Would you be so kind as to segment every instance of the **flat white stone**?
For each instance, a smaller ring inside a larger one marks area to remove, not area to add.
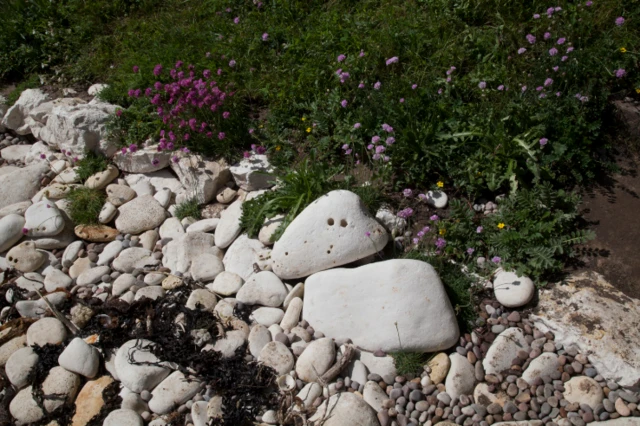
[[[241,234],[227,250],[224,256],[223,261],[226,271],[235,273],[246,281],[254,274],[254,265],[260,263],[260,255],[265,249],[264,245],[255,239],[251,239],[245,234]]]
[[[12,145],[7,147],[0,150],[0,157],[8,161],[23,161],[30,150],[32,145]]]
[[[163,265],[171,269],[172,273],[180,272],[182,273],[189,272],[195,259],[205,254],[209,254],[218,257],[220,251],[214,244],[214,237],[212,234],[195,232],[180,234],[180,235],[163,247]],[[196,268],[196,273],[210,274],[214,271],[206,271],[199,264]],[[217,262],[218,268],[221,266]]]
[[[53,180],[53,182],[65,184],[72,184],[79,183],[81,179],[77,172],[78,168],[73,166],[72,168],[68,168],[59,173]]]
[[[118,240],[114,240],[106,245],[101,253],[99,254],[97,264],[99,266],[105,265],[109,265],[118,255],[124,248],[122,242]]]
[[[118,296],[126,292],[131,287],[135,285],[137,281],[135,277],[128,273],[124,273],[114,280],[112,287],[112,293],[114,296]]]
[[[281,321],[280,326],[285,330],[290,330],[295,327],[299,323],[300,319],[300,315],[302,311],[303,305],[303,301],[299,297],[295,297],[289,304],[286,310],[285,314]]]
[[[121,251],[112,264],[113,269],[120,272],[129,273],[133,272],[134,269],[143,269],[146,267],[158,265],[161,261],[153,257],[151,251],[145,249],[140,247],[131,247]]]
[[[249,278],[237,293],[236,299],[241,302],[250,305],[259,305],[271,307],[276,307],[281,306],[288,292],[281,280],[273,273],[268,271],[261,271]]]
[[[164,221],[166,217],[166,212],[162,206],[151,195],[140,196],[118,208],[119,214],[115,223],[117,230],[124,234],[139,234],[143,232],[160,226]]]
[[[258,324],[252,327],[248,338],[249,348],[250,353],[257,359],[265,345],[272,341],[272,336],[268,329],[264,325]]]
[[[240,197],[226,209],[221,212],[219,221],[215,229],[215,238],[216,246],[223,249],[229,247],[241,233],[240,220],[242,216],[242,205],[244,201],[242,197]]]
[[[193,259],[190,269],[191,275],[194,280],[204,282],[212,282],[220,273],[224,271],[224,265],[220,259],[216,255],[209,253],[203,253]]]
[[[350,191],[337,190],[320,197],[301,212],[287,228],[280,239],[274,244],[272,255],[274,273],[283,279],[290,279],[304,277],[320,271],[350,263],[376,253],[384,248],[388,240],[388,233],[380,223],[370,216],[359,197]]]
[[[61,259],[63,263],[67,262],[71,262],[71,263],[75,262],[81,249],[84,247],[83,241],[78,240],[68,245],[63,254],[62,259]]]
[[[15,214],[19,216],[24,217],[24,213],[25,213],[27,209],[32,203],[30,200],[26,200],[9,205],[0,209],[0,217],[4,218],[6,216],[11,214]],[[2,168],[7,168],[6,166]]]
[[[313,341],[307,346],[298,358],[295,369],[298,378],[306,382],[316,382],[334,363],[336,356],[335,344],[331,338],[322,338]]]
[[[294,358],[290,351],[283,343],[276,341],[272,341],[265,345],[262,350],[258,359],[262,363],[274,369],[278,375],[286,374],[292,370],[294,366]]]
[[[147,250],[153,250],[159,238],[158,233],[154,230],[150,230],[140,235],[139,240],[142,247]]]
[[[5,366],[5,372],[10,382],[19,389],[29,384],[29,378],[32,371],[35,368],[39,361],[39,356],[33,351],[31,347],[25,347],[19,349],[12,354],[8,359]]]
[[[527,277],[521,277],[512,272],[501,271],[496,276],[493,282],[493,288],[496,299],[504,306],[510,308],[514,308],[523,306],[530,302],[535,293],[535,286],[532,280]]]
[[[214,309],[217,303],[217,299],[215,294],[206,289],[197,289],[192,291],[185,305],[188,308],[194,310],[198,309],[213,312]]]
[[[158,286],[151,286],[149,287],[144,287],[138,290],[135,294],[134,301],[139,300],[143,298],[147,298],[152,300],[156,300],[159,298],[164,297],[166,291],[162,287]]]
[[[162,240],[168,238],[172,239],[176,239],[186,233],[179,219],[174,217],[166,219],[162,224],[159,229],[159,235]]]
[[[47,412],[53,412],[64,404],[73,402],[80,388],[81,380],[77,374],[71,372],[60,366],[55,366],[50,370],[48,375],[42,384],[42,391],[45,397],[50,396],[51,398],[44,398],[44,407]]]
[[[8,250],[23,237],[22,230],[25,224],[25,219],[21,216],[17,214],[8,214],[0,219],[0,253]]]
[[[570,403],[587,404],[594,410],[602,401],[605,396],[603,390],[594,379],[584,376],[576,376],[564,383],[565,390],[563,394],[564,399]]]
[[[334,269],[311,275],[305,282],[303,316],[315,330],[322,331],[326,336],[339,340],[350,338],[359,347],[372,352],[381,349],[386,352],[403,350],[431,352],[449,348],[455,344],[459,336],[459,330],[453,309],[438,275],[430,264],[415,260],[395,259],[367,265],[352,269]]]
[[[68,275],[61,271],[54,268],[49,271],[45,277],[44,282],[44,287],[47,292],[52,292],[59,288],[65,289],[65,290],[70,288],[72,284],[72,279]]]
[[[532,385],[537,378],[548,377],[559,369],[560,365],[558,359],[558,355],[554,353],[549,353],[545,352],[540,355],[531,361],[529,365],[523,373],[522,378],[528,383]]]
[[[131,409],[122,408],[110,412],[108,416],[104,419],[103,426],[143,426],[144,422],[139,414]]]
[[[186,232],[209,232],[215,230],[220,220],[221,219],[215,218],[210,218],[208,219],[203,219],[196,222],[192,224],[187,227]]]
[[[119,170],[113,165],[109,165],[105,170],[99,172],[92,175],[88,177],[85,183],[85,187],[96,189],[102,189],[106,188],[109,184],[117,178],[119,174]]]
[[[55,203],[47,199],[43,200],[32,205],[25,211],[25,228],[28,229],[28,235],[34,237],[44,237],[57,235],[63,230],[65,222]]]
[[[31,199],[40,189],[41,180],[49,170],[47,163],[35,163],[35,164],[22,168],[11,173],[0,176],[0,209],[17,203],[26,201]]]
[[[82,286],[96,284],[101,281],[101,277],[104,275],[108,275],[112,272],[108,266],[98,266],[93,268],[86,270],[79,275],[76,280],[76,284]]]
[[[33,345],[43,346],[47,344],[60,345],[65,339],[67,334],[66,327],[58,319],[51,317],[47,317],[39,320],[32,324],[27,331],[27,342],[29,346],[35,346]]]
[[[15,130],[17,134],[22,135],[30,134],[31,132],[28,125],[25,122],[30,111],[49,100],[50,96],[39,89],[25,89],[20,95],[17,101],[7,110],[2,119],[1,124],[10,129]]]
[[[164,188],[160,190],[155,194],[154,193],[154,197],[163,208],[167,208],[170,205],[173,195],[170,189],[166,188]]]
[[[103,206],[99,214],[98,219],[100,223],[105,224],[109,223],[116,215],[118,210],[117,210],[116,206],[111,203],[107,201]]]
[[[458,353],[454,353],[449,356],[451,362],[451,366],[447,375],[445,382],[445,387],[446,391],[452,399],[458,398],[462,395],[473,395],[475,378],[475,371],[474,367],[467,359]]]
[[[123,171],[130,173],[148,173],[157,171],[168,167],[172,154],[167,151],[158,151],[157,145],[150,145],[150,146],[139,149],[132,153],[127,151],[126,155],[119,151],[112,159],[118,168]]]
[[[304,283],[300,282],[293,287],[285,299],[283,306],[286,310],[287,309],[291,301],[296,297],[302,299],[304,295]]]
[[[344,392],[335,394],[321,404],[314,415],[308,419],[314,424],[324,419],[322,426],[343,426],[380,425],[376,413],[366,401],[361,397],[349,392]]]
[[[35,400],[32,393],[33,391],[32,386],[25,388],[18,392],[9,405],[9,411],[16,421],[15,425],[25,425],[37,422],[44,417],[44,413]]]
[[[317,383],[309,383],[304,386],[296,396],[298,398],[301,400],[305,409],[309,409],[312,405],[315,400],[322,395],[322,387]],[[294,411],[296,411],[297,407],[294,407]]]
[[[371,381],[367,381],[364,386],[363,395],[364,402],[365,401],[377,412],[384,408],[382,404],[384,400],[389,399],[389,397],[386,393],[380,386],[377,382]]]
[[[165,379],[151,392],[152,397],[149,401],[149,407],[151,411],[157,414],[166,414],[176,407],[184,403],[193,397],[197,393],[201,386],[201,382],[194,380],[188,380],[182,372],[175,371]]]
[[[275,243],[271,240],[273,235],[275,234],[284,220],[285,215],[278,215],[270,219],[267,219],[262,227],[259,232],[258,239],[266,246],[270,246]]]
[[[634,386],[640,379],[640,334],[627,331],[640,329],[640,302],[626,295],[615,288],[600,275],[592,272],[586,272],[570,277],[562,283],[550,285],[540,292],[538,304],[534,309],[531,317],[535,326],[542,332],[550,332],[554,334],[556,342],[563,344],[565,348],[575,347],[582,353],[588,354],[588,359],[602,376],[623,386]]]
[[[510,368],[512,364],[512,360],[516,358],[518,351],[522,350],[527,352],[530,350],[530,346],[525,339],[522,330],[516,327],[512,327],[505,330],[498,335],[490,347],[483,362],[483,366],[486,374],[496,374],[501,372]]]
[[[222,271],[217,275],[212,283],[205,285],[209,290],[214,292],[223,296],[230,296],[234,295],[239,291],[243,284],[244,280],[238,275],[232,272],[226,271]]]
[[[111,184],[106,187],[107,200],[116,207],[119,207],[135,198],[136,196],[136,192],[128,186],[116,184]]]
[[[285,313],[281,309],[269,307],[260,307],[252,312],[250,318],[257,323],[268,327],[281,321]]]
[[[171,169],[175,172],[183,186],[189,189],[188,194],[188,198],[196,198],[199,204],[207,204],[213,199],[219,188],[223,187],[230,178],[230,173],[228,168],[224,162],[207,161],[196,155],[179,153],[174,153],[178,158],[178,162],[172,161],[170,164]],[[181,197],[177,194],[176,201],[178,202]]]
[[[67,370],[78,374],[88,378],[93,378],[97,375],[100,361],[98,349],[86,343],[82,338],[76,337],[71,341],[60,355],[58,359],[59,365]]]
[[[151,391],[171,373],[170,368],[160,365],[160,361],[151,351],[155,344],[149,340],[143,339],[134,339],[128,341],[121,346],[118,350],[115,357],[115,367],[122,384],[130,390],[134,392],[139,393],[145,390]],[[137,364],[132,364],[131,360]]]

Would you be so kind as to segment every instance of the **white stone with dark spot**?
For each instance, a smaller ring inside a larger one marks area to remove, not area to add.
[[[117,207],[108,201],[107,200],[99,213],[98,219],[100,223],[105,224],[109,223],[117,214]]]
[[[496,299],[504,306],[510,308],[514,308],[523,306],[530,302],[534,295],[535,291],[535,286],[532,280],[527,277],[521,277],[512,272],[501,271],[496,276],[493,282],[493,288]]]
[[[14,247],[6,254],[6,259],[10,266],[21,272],[31,272],[35,271],[43,265],[47,258],[46,253],[36,249],[35,243],[31,241],[25,241]]]
[[[377,412],[383,408],[382,404],[384,400],[389,399],[389,397],[386,393],[380,386],[377,382],[371,381],[366,381],[363,392],[363,399]]]
[[[602,401],[604,397],[603,391],[599,384],[594,379],[584,376],[576,376],[564,383],[564,390],[563,395],[564,399],[570,403],[587,404],[594,410]]]
[[[165,290],[160,286],[150,286],[148,287],[144,287],[138,290],[135,294],[134,301],[137,301],[143,298],[147,298],[152,300],[156,300],[165,296]]]
[[[426,192],[426,201],[428,205],[432,207],[441,209],[447,206],[448,200],[447,194],[440,190],[434,190]]]
[[[107,200],[116,207],[119,207],[135,198],[136,196],[136,192],[128,186],[124,185],[115,184],[111,184],[106,187]]]
[[[120,232],[124,234],[139,234],[145,231],[153,229],[161,225],[164,221],[166,217],[166,211],[151,195],[144,195],[134,199],[118,208],[119,214],[115,222],[116,228]]]
[[[217,304],[217,298],[215,294],[206,289],[194,289],[188,299],[185,306],[190,309],[195,310],[197,309],[212,312]]]
[[[190,269],[191,275],[194,280],[204,282],[212,282],[220,273],[224,271],[224,265],[221,259],[216,255],[209,253],[202,253],[193,259]]]
[[[516,327],[512,327],[505,330],[498,335],[490,347],[483,362],[483,366],[486,374],[494,374],[499,373],[510,368],[513,360],[517,357],[517,353],[521,350],[528,352],[531,348],[524,337],[522,330]]]

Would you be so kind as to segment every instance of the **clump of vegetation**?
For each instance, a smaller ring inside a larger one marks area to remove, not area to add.
[[[424,353],[410,352],[395,352],[390,354],[393,358],[397,373],[400,375],[417,375],[422,372],[424,366],[428,358],[428,355]]]
[[[197,198],[192,198],[177,205],[175,212],[175,217],[181,220],[187,217],[191,217],[199,220],[202,217]]]
[[[96,153],[91,151],[87,151],[84,157],[76,162],[77,171],[76,172],[82,182],[84,182],[92,175],[102,171],[106,170],[109,164],[108,158],[101,154]]]
[[[106,199],[104,191],[99,190],[82,186],[78,186],[70,190],[67,199],[70,204],[70,219],[77,225],[95,225],[99,224],[98,217]]]

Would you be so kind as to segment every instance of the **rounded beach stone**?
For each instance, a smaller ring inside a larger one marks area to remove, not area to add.
[[[333,365],[336,355],[335,344],[331,338],[321,338],[310,343],[299,357],[297,361],[295,370],[298,377],[306,382],[313,382],[317,381],[319,376],[321,376]]]
[[[604,393],[602,389],[595,380],[586,376],[577,376],[572,378],[564,384],[565,391],[563,393],[564,399],[570,403],[587,404],[594,410],[602,401],[604,397]]]
[[[30,241],[26,241],[14,247],[6,254],[6,259],[10,267],[12,267],[19,271],[24,273],[36,271],[44,263],[48,256],[44,252],[37,250],[35,242]]]
[[[264,364],[272,368],[280,375],[286,374],[292,370],[294,366],[294,358],[290,351],[282,342],[272,341],[265,345],[260,353],[258,360]]]
[[[88,378],[92,378],[96,376],[99,368],[99,353],[97,349],[87,343],[81,338],[78,337],[73,339],[61,354],[58,359],[59,365],[70,371],[81,375]]]
[[[530,278],[526,277],[521,277],[514,273],[502,271],[497,274],[493,282],[493,288],[495,296],[499,303],[506,307],[513,308],[523,306],[530,302],[534,295],[535,291],[535,286]]]
[[[239,275],[232,272],[226,271],[222,271],[215,277],[214,281],[206,286],[210,290],[214,292],[223,296],[230,296],[234,295],[239,291],[242,286],[244,281]]]
[[[31,325],[27,331],[27,342],[30,347],[35,345],[42,346],[46,344],[51,344],[56,345],[60,344],[65,340],[67,332],[66,333],[66,328],[63,323],[56,318],[50,317],[40,319]]]
[[[22,229],[24,228],[25,222],[24,218],[22,216],[15,214],[10,214],[0,219],[0,252],[3,252],[9,249],[23,237]]]
[[[52,367],[42,385],[42,391],[45,396],[52,396],[44,399],[44,407],[47,412],[52,412],[66,403],[73,402],[81,384],[81,378],[76,374],[71,372],[60,366]]]
[[[118,409],[109,413],[109,415],[104,419],[103,426],[143,426],[144,423],[141,417],[137,412],[130,409]]]
[[[29,376],[39,361],[38,355],[33,351],[31,347],[24,347],[14,352],[9,358],[5,366],[5,370],[7,377],[11,383],[19,389],[25,386],[29,383]]]
[[[44,413],[33,397],[32,392],[32,385],[19,391],[11,401],[9,408],[11,414],[15,419],[17,425],[22,425],[34,423],[38,421],[44,417]]]

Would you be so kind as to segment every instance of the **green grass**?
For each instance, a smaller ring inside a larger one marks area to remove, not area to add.
[[[88,150],[83,158],[76,162],[77,169],[77,173],[82,182],[84,182],[91,176],[96,173],[106,170],[109,164],[108,158],[101,154],[95,153]]]
[[[182,203],[176,206],[175,216],[181,220],[187,217],[191,217],[197,219],[201,219],[201,213],[197,199],[193,198]]]
[[[67,199],[70,203],[70,219],[77,225],[99,225],[98,217],[106,199],[105,191],[80,186],[72,189],[68,194]]]
[[[417,375],[422,372],[424,366],[428,359],[428,355],[424,353],[406,352],[395,352],[390,354],[393,359],[398,375],[405,375],[410,374]]]

